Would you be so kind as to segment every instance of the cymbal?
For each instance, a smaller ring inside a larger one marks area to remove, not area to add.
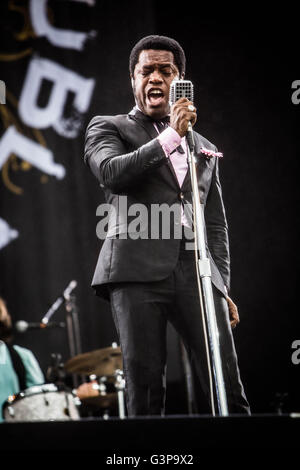
[[[100,349],[78,355],[71,358],[64,364],[64,368],[71,373],[75,373],[85,375],[89,375],[94,374],[97,376],[106,376],[113,375],[116,370],[123,368],[122,361],[122,356],[120,347],[108,347],[106,348]]]

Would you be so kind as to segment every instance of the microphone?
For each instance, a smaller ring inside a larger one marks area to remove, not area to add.
[[[51,322],[47,324],[35,322],[29,322],[22,320],[21,320],[17,322],[16,323],[14,327],[17,332],[22,333],[26,332],[29,329],[40,329],[51,328],[55,328],[60,327],[58,328],[63,328],[65,327],[65,323],[61,322],[59,323],[55,322]]]
[[[194,102],[194,89],[193,84],[191,81],[187,80],[176,79],[172,81],[170,88],[169,99],[170,105],[172,105],[178,100],[183,97],[185,97],[190,101]]]
[[[177,100],[185,96],[189,101],[194,102],[194,90],[193,83],[188,80],[176,79],[171,82],[169,96],[169,100],[170,106],[174,104]],[[193,153],[194,147],[194,142],[191,122],[188,126],[188,131],[186,137],[190,149]]]

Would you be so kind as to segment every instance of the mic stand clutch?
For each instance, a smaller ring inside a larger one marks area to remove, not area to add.
[[[205,227],[204,216],[200,200],[194,152],[194,144],[192,126],[190,122],[187,137],[187,144],[188,163],[190,171],[192,192],[193,208],[193,218],[195,237],[195,252],[200,304],[202,314],[205,338],[207,343],[207,331],[210,345],[211,358],[208,350],[208,368],[211,372],[211,361],[214,375],[216,396],[220,416],[228,416],[228,410],[226,393],[223,374],[219,342],[219,338],[211,281],[211,272],[210,261],[207,255],[205,239]],[[215,415],[214,396],[213,390],[211,384],[211,398],[212,414]],[[210,371],[210,382],[212,382],[211,377]]]

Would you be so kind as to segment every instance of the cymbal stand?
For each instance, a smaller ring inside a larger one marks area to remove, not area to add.
[[[119,418],[121,419],[125,419],[125,401],[124,397],[125,383],[124,374],[122,370],[118,369],[116,369],[114,374],[115,376],[115,386],[117,391],[118,403]]]

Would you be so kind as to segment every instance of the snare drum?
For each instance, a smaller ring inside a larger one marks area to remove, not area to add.
[[[71,392],[63,388],[59,388],[53,384],[44,384],[46,385],[33,386],[15,395],[9,397],[3,406],[3,417],[5,421],[15,422],[20,421],[53,421],[78,420],[80,417],[75,398]]]

